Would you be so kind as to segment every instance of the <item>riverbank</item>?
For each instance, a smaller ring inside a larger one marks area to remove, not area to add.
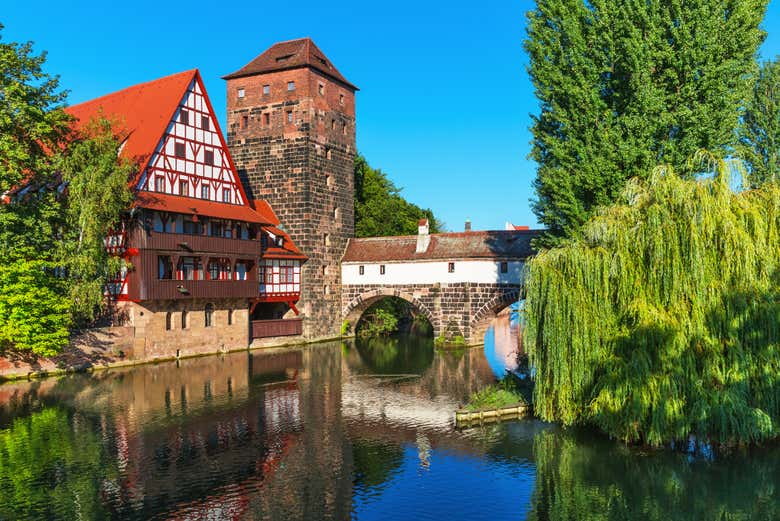
[[[95,330],[78,337],[58,355],[53,357],[27,357],[18,353],[3,353],[0,357],[0,383],[43,378],[68,374],[89,372],[159,363],[180,359],[197,358],[237,352],[306,345],[338,340],[349,337],[318,338],[307,340],[297,337],[292,341],[281,340],[275,344],[267,343],[235,349],[223,349],[205,350],[173,356],[134,359],[126,356],[122,350],[117,348],[116,340],[106,341],[107,332],[100,330]]]

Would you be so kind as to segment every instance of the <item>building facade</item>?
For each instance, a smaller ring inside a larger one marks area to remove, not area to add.
[[[302,313],[304,336],[309,339],[337,336],[340,318],[341,273],[339,264],[348,240],[354,233],[355,95],[357,88],[346,80],[309,38],[277,43],[236,72],[223,77],[227,82],[227,100],[228,144],[239,173],[252,197],[265,199],[273,206],[290,236],[309,260],[303,267],[299,309]]]
[[[105,240],[109,250],[126,262],[118,279],[109,284],[108,294],[117,307],[117,319],[129,332],[128,356],[139,359],[189,355],[246,347],[255,335],[270,332],[253,323],[252,316],[270,316],[272,309],[282,304],[293,310],[299,297],[301,266],[306,259],[282,229],[269,204],[248,198],[236,170],[197,69],[134,86],[67,109],[81,128],[98,116],[110,119],[121,142],[120,154],[137,164],[137,175],[131,184],[135,195],[131,210],[117,232]],[[293,319],[281,334],[295,334]]]

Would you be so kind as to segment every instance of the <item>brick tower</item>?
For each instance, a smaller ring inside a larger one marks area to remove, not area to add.
[[[354,187],[353,166],[356,145],[355,114],[355,86],[348,82],[308,37],[275,44],[239,70],[224,77],[227,82],[227,123],[228,145],[241,178],[253,198],[265,198],[275,210],[292,239],[309,259],[303,268],[301,296],[298,306],[304,318],[303,335],[308,338],[330,337],[336,335],[340,326],[341,260],[348,239],[354,235]]]

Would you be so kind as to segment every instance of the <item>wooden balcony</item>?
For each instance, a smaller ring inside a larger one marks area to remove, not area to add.
[[[255,320],[251,322],[251,335],[252,339],[285,336],[302,335],[302,318],[294,319],[262,320]]]
[[[258,286],[257,281],[249,280],[169,280],[149,279],[146,284],[141,283],[140,300],[173,300],[197,298],[209,299],[224,298],[254,298],[258,296]]]
[[[129,242],[133,248],[154,250],[165,252],[175,252],[185,255],[195,253],[218,253],[227,256],[247,256],[251,258],[260,257],[261,247],[260,241],[200,235],[180,234],[174,233],[148,232],[136,227]]]

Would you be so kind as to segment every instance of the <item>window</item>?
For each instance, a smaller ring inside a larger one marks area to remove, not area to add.
[[[269,126],[270,124],[270,113],[267,113],[267,112],[263,114],[263,122],[265,126]]]
[[[197,222],[187,219],[183,220],[183,233],[193,235],[200,235],[202,232],[201,223]]]
[[[385,273],[385,265],[380,265],[380,275],[384,275]]]
[[[155,181],[154,185],[155,187],[155,191],[160,192],[164,192],[165,190],[165,179],[163,175],[158,175],[156,176],[155,177]]]
[[[181,320],[181,328],[185,330],[188,326],[188,313],[185,309],[185,311],[182,311]]]
[[[292,123],[293,121],[293,112],[291,111],[287,111],[286,114],[287,123]]]
[[[332,187],[333,185],[333,180],[331,175],[326,175],[326,186],[328,187]]]
[[[340,105],[344,105],[344,94],[340,94],[339,97],[339,103]]]
[[[290,91],[294,91],[295,89],[295,82],[293,81],[289,81],[287,84],[287,90]]]
[[[223,188],[222,195],[222,201],[226,203],[231,203],[231,190],[228,188]]]
[[[361,265],[359,267],[359,275],[364,275],[365,271],[365,266]]]
[[[500,265],[500,273],[508,273],[508,262],[501,262]]]
[[[208,303],[205,307],[204,317],[205,327],[212,327],[213,323],[213,315],[214,311],[212,303]]]
[[[247,263],[243,261],[238,261],[235,266],[235,280],[247,280]]]
[[[214,165],[214,151],[213,151],[208,150],[204,151],[204,163],[207,165]]]
[[[450,273],[454,273],[455,269],[455,264],[454,262],[450,262],[449,264],[448,262],[448,272]]]
[[[186,150],[185,143],[181,142],[176,142],[174,148],[174,153],[175,157],[180,158],[185,158],[186,156]]]
[[[208,265],[208,274],[209,280],[219,280],[220,271],[218,262],[212,260]]]
[[[179,183],[179,194],[182,196],[189,196],[189,182],[186,180],[180,180]]]
[[[158,277],[160,280],[173,279],[172,273],[171,258],[168,256],[158,256]]]
[[[172,312],[168,312],[166,313],[165,322],[165,329],[168,331],[172,329],[172,326],[173,316]]]
[[[331,130],[335,130],[336,126],[336,121],[337,120],[333,119],[331,121]]]
[[[205,184],[201,186],[201,198],[204,199],[210,199],[210,187]]]
[[[248,124],[248,116],[244,115],[241,119],[240,128],[243,129],[247,128]]]
[[[210,236],[222,237],[223,233],[224,226],[222,221],[216,220],[210,220],[211,231]]]
[[[347,134],[347,125],[345,121],[343,124],[342,122],[342,134],[345,135]]]
[[[321,96],[325,95],[324,94],[324,84],[320,83],[318,85],[318,94]]]
[[[233,309],[229,309],[228,311],[227,320],[228,325],[233,325]]]
[[[195,280],[195,259],[192,257],[182,257],[179,264],[179,275],[178,280]]]
[[[332,149],[328,148],[326,150],[326,158],[328,159],[332,159]]]
[[[262,89],[262,93],[265,97],[266,96],[270,94],[270,85],[263,85]]]
[[[180,112],[179,118],[179,122],[183,124],[188,125],[189,123],[189,114],[187,110],[182,109]]]
[[[284,237],[282,236],[277,236],[276,239],[276,246],[282,248],[280,247],[284,247]]]
[[[326,233],[325,235],[324,233],[324,242],[325,246],[330,246],[331,241],[330,240],[330,235]]]
[[[240,88],[237,90],[237,94],[238,98],[244,98],[245,96],[245,90],[244,88]]]

